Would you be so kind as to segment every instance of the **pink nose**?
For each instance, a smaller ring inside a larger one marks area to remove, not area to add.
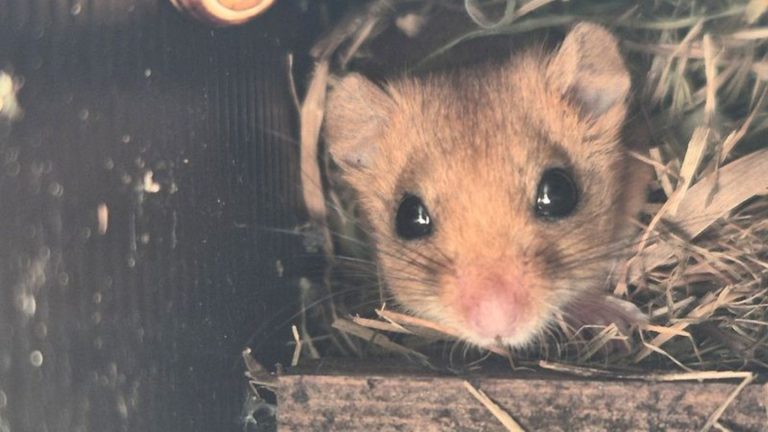
[[[498,337],[504,338],[511,337],[519,331],[520,323],[529,318],[530,301],[529,294],[521,279],[506,275],[502,277],[470,277],[460,278],[459,286],[461,298],[459,305],[460,311],[471,332],[482,338],[492,339]]]
[[[514,333],[515,329],[514,324],[520,313],[519,307],[515,303],[500,299],[491,298],[487,296],[468,306],[466,313],[466,318],[472,332],[483,338],[509,337]]]

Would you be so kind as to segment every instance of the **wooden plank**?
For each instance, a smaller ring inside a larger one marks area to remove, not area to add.
[[[364,365],[334,362],[325,362],[281,375],[278,399],[278,426],[280,431],[333,430],[358,431],[416,431],[487,431],[504,430],[500,423],[465,387],[465,379],[484,392],[519,423],[527,431],[644,431],[651,430],[682,431],[699,430],[737,387],[740,382],[666,382],[586,380],[549,374],[522,372],[497,373],[464,377],[438,375],[432,372],[424,372],[388,359],[389,365],[375,364],[376,368]],[[765,384],[750,384],[744,388],[720,418],[720,424],[731,430],[748,431],[768,430],[767,398],[768,388]]]

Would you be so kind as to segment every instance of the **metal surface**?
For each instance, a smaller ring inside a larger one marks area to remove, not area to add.
[[[260,343],[255,355],[267,364],[285,358],[289,333],[278,328],[292,310],[296,277],[302,273],[292,258],[302,254],[299,239],[273,231],[301,223],[297,190],[295,110],[288,90],[286,52],[297,40],[288,36],[296,28],[297,14],[289,8],[275,8],[245,28],[212,30],[181,15],[165,0],[0,0],[0,68],[25,80],[18,99],[25,116],[13,123],[0,118],[0,431],[182,431],[243,430],[240,413],[245,394],[241,349]]]

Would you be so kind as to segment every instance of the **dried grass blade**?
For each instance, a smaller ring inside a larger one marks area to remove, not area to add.
[[[689,189],[680,203],[678,209],[679,216],[668,218],[669,222],[687,234],[690,238],[694,238],[722,216],[753,196],[768,193],[768,178],[765,174],[768,170],[768,149],[764,149],[742,157],[719,169],[718,191],[707,206],[707,199],[712,189],[711,174]],[[631,266],[630,281],[637,281],[644,270],[650,270],[669,261],[676,251],[676,246],[665,243],[660,243],[645,248]],[[686,217],[691,215],[697,216],[686,220]]]
[[[647,331],[652,331],[661,334],[669,334],[675,336],[680,336],[692,339],[692,335],[686,331],[673,328],[656,325],[646,325],[641,328]]]
[[[506,0],[506,4],[504,9],[503,16],[499,19],[495,21],[487,17],[479,0],[464,0],[464,7],[468,16],[480,27],[486,29],[491,29],[511,23],[515,18],[515,14],[516,0]]]
[[[327,211],[324,195],[321,185],[323,184],[318,160],[318,146],[321,128],[323,120],[327,86],[329,75],[329,61],[325,60],[317,63],[300,113],[301,123],[300,132],[301,152],[300,171],[301,169],[302,188],[304,201],[311,219],[323,225],[325,224]]]
[[[595,378],[597,377],[604,378],[608,377],[613,378],[619,378],[620,376],[613,372],[605,370],[581,366],[547,361],[545,360],[540,360],[537,365],[543,369],[574,375],[587,378]]]
[[[359,317],[355,316],[357,317],[352,317],[352,321],[357,324],[366,327],[376,330],[384,331],[388,332],[406,334],[412,334],[414,333],[403,326],[391,321],[382,321],[378,320]]]
[[[680,43],[675,47],[674,51],[670,54],[670,58],[666,59],[666,63],[658,79],[658,85],[655,92],[654,91],[653,99],[658,102],[664,98],[668,91],[668,78],[673,64],[673,60],[677,57],[682,57],[682,61],[685,61],[687,56],[685,53],[687,52],[692,40],[698,36],[703,28],[704,20],[699,20],[687,33]]]
[[[686,307],[693,302],[697,300],[697,297],[693,296],[689,296],[684,299],[679,300],[668,306],[663,306],[653,310],[650,314],[650,318],[656,318],[663,315],[680,310]],[[654,330],[657,326],[648,325],[644,326],[650,330]],[[670,312],[670,306],[672,310]]]
[[[386,350],[402,354],[413,357],[424,362],[428,362],[428,357],[421,353],[394,342],[386,336],[379,333],[373,330],[359,325],[349,320],[341,318],[337,318],[331,325],[338,330],[368,341]]]
[[[706,381],[744,379],[754,375],[750,372],[724,371],[694,371],[694,372],[655,374],[649,375],[648,379],[652,381],[661,382],[695,381],[701,382]]]
[[[612,341],[614,341],[625,337],[619,330],[614,322],[600,331],[596,336],[591,338],[585,347],[580,352],[577,362],[580,363],[584,363],[591,358]]]
[[[701,20],[705,21],[709,21],[736,15],[742,15],[746,9],[746,6],[734,6],[719,12],[702,16],[692,16],[680,18],[676,17],[661,20],[649,21],[642,21],[638,20],[628,21],[621,21],[614,23],[616,26],[652,30],[675,30],[693,26]]]
[[[691,187],[697,171],[702,160],[708,144],[711,131],[708,127],[698,127],[694,131],[688,145],[688,149],[684,158],[679,175],[681,179],[677,186],[675,193],[669,199],[665,205],[667,211],[662,215],[669,215],[674,217],[677,213],[680,203],[686,196],[686,191]]]
[[[717,76],[715,47],[710,33],[706,33],[703,38],[705,68],[706,86],[705,115],[706,126],[710,126],[715,113],[717,109],[717,100],[716,96],[717,86]]]
[[[754,28],[752,29],[744,30],[733,33],[728,36],[729,38],[737,40],[747,40],[764,39],[768,38],[768,28]]]
[[[764,0],[750,0],[748,4],[744,15],[745,19],[748,24],[752,24],[756,22],[768,9],[768,1]]]
[[[416,333],[420,333],[419,328],[427,330],[426,335],[433,337],[439,337],[451,339],[461,339],[461,336],[453,329],[427,320],[387,310],[381,309],[376,311],[382,318],[400,325],[417,327],[414,329],[410,329]],[[509,352],[499,346],[483,346],[482,348],[502,356],[508,356]]]
[[[291,328],[293,339],[294,337],[295,346],[291,362],[291,366],[294,367],[298,365],[299,360],[302,349],[302,342],[297,328],[294,324]]]
[[[654,352],[661,355],[661,356],[665,357],[671,361],[680,368],[684,370],[689,372],[693,372],[693,370],[685,365],[671,354],[668,352],[660,348],[660,346],[656,346],[649,343],[644,343],[644,345],[649,352]]]
[[[486,407],[502,424],[508,432],[524,432],[524,430],[511,416],[492,400],[481,390],[475,387],[467,381],[464,381],[464,386],[470,393],[474,397]]]
[[[723,143],[719,161],[723,162],[737,144],[747,133],[755,118],[763,109],[768,92],[768,88],[764,88],[755,106],[749,116],[744,121],[741,126],[726,137]]]
[[[246,367],[245,375],[248,377],[251,384],[270,388],[278,387],[278,377],[270,372],[253,357],[251,348],[245,348],[241,354]]]
[[[732,288],[726,286],[719,294],[716,298],[711,294],[704,297],[699,305],[686,316],[692,320],[688,322],[683,321],[675,323],[668,327],[668,331],[661,333],[649,342],[644,349],[637,353],[633,359],[634,362],[639,362],[649,355],[653,351],[651,347],[659,347],[678,335],[694,321],[711,315],[722,306],[729,304],[743,295],[737,292],[733,292]]]
[[[764,81],[768,81],[768,61],[762,61],[756,62],[752,65],[752,70],[759,79]]]
[[[719,419],[725,411],[733,402],[742,390],[753,381],[755,377],[753,374],[749,373],[737,387],[731,393],[726,400],[709,418],[700,431],[704,432],[708,431]]]
[[[674,187],[670,178],[670,171],[669,167],[661,163],[662,157],[660,150],[657,148],[652,148],[649,152],[651,159],[657,163],[652,164],[660,184],[666,195],[667,196],[671,196],[674,191]]]

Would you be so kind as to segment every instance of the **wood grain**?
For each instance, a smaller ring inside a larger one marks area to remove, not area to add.
[[[739,382],[662,382],[585,380],[551,374],[512,372],[462,377],[446,376],[418,370],[390,359],[392,365],[384,366],[382,361],[375,362],[374,366],[356,363],[326,361],[280,377],[278,422],[280,430],[289,431],[372,431],[504,431],[500,421],[466,390],[464,381],[468,380],[487,395],[527,431],[646,431],[650,430],[681,431],[699,430],[737,386]],[[768,426],[766,385],[750,383],[721,417],[720,423],[733,431],[764,431]]]

